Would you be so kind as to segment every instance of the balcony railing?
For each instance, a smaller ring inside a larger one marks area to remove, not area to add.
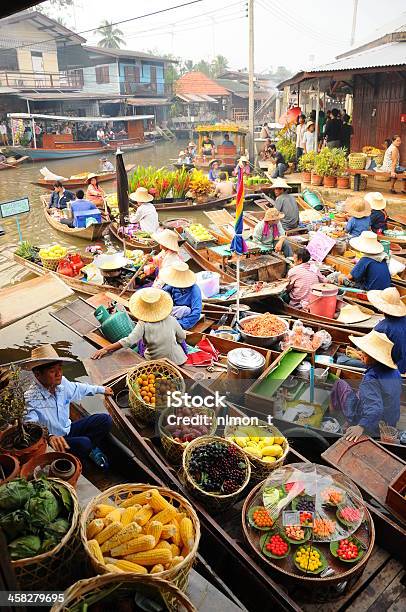
[[[52,73],[46,72],[33,72],[11,71],[0,70],[0,86],[21,89],[82,89],[83,83],[79,75],[74,75],[61,72]]]
[[[143,83],[132,81],[125,81],[120,83],[120,93],[130,95],[152,96],[152,97],[156,96],[171,95],[172,93],[172,85],[163,83]]]

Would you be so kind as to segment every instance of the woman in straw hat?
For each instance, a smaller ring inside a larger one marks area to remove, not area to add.
[[[188,264],[183,262],[179,262],[165,268],[160,272],[160,281],[165,283],[163,288],[172,298],[174,305],[172,312],[172,316],[176,318],[183,329],[190,329],[197,323],[201,315],[202,309],[202,297],[200,288],[196,283],[196,277],[193,271],[190,270]]]
[[[186,354],[180,343],[185,340],[186,334],[178,322],[171,314],[173,307],[173,302],[169,293],[157,288],[150,287],[139,290],[132,295],[129,302],[130,311],[138,321],[132,332],[126,337],[117,342],[95,352],[92,359],[101,359],[104,355],[122,348],[130,348],[138,344],[142,341],[145,358],[151,360],[167,358],[177,365],[183,365],[187,360]]]
[[[330,410],[342,410],[349,426],[345,434],[347,441],[357,441],[360,436],[364,434],[375,436],[379,435],[379,422],[383,421],[388,425],[395,428],[400,417],[401,377],[391,355],[393,344],[385,334],[373,330],[363,337],[348,336],[361,352],[360,357],[366,369],[357,393],[350,386],[345,380],[338,380],[333,386],[330,397]]]
[[[87,181],[88,185],[86,193],[86,199],[96,205],[102,214],[105,219],[107,217],[105,203],[105,199],[106,195],[103,189],[99,186],[96,174],[89,174]]]
[[[347,199],[345,204],[346,208],[346,212],[349,219],[346,225],[346,231],[351,237],[359,237],[363,231],[367,231],[371,229],[371,221],[370,216],[371,212],[371,208],[368,202],[366,202],[364,198],[359,196],[352,196]]]
[[[153,197],[145,187],[138,187],[136,191],[129,196],[131,200],[137,203],[137,210],[133,219],[133,222],[139,224],[141,231],[151,234],[158,231],[159,225],[158,215],[153,202]]]
[[[277,178],[272,181],[272,185],[271,188],[275,195],[275,200],[274,205],[277,210],[285,216],[281,224],[285,230],[296,229],[299,224],[299,209],[295,197],[287,192],[290,188],[289,184],[282,178]]]
[[[212,182],[216,182],[219,180],[220,168],[220,163],[218,159],[214,159],[210,161],[209,166],[208,179]]]
[[[371,220],[371,230],[377,233],[383,234],[382,233],[387,230],[387,222],[388,216],[386,212],[386,200],[381,193],[377,192],[371,192],[366,194],[364,198],[366,202],[370,205],[371,209],[370,222]]]
[[[108,461],[98,446],[111,429],[112,421],[108,414],[94,414],[72,422],[70,418],[70,402],[78,402],[85,397],[99,394],[112,395],[114,391],[109,387],[99,386],[73,382],[66,379],[63,375],[63,363],[74,362],[73,358],[61,358],[51,345],[43,345],[32,350],[31,358],[24,360],[19,364],[21,368],[32,371],[34,377],[34,381],[25,393],[26,406],[28,411],[27,420],[36,422],[47,428],[49,433],[49,444],[56,451],[63,452],[68,450],[83,460],[89,458],[100,467],[108,468]]]
[[[368,231],[364,231],[361,235],[350,240],[350,245],[357,251],[361,252],[362,256],[352,270],[348,276],[340,274],[337,281],[342,285],[346,280],[355,282],[357,286],[365,290],[382,290],[388,288],[391,284],[391,277],[387,262],[388,256],[384,251],[382,244],[378,240],[377,236],[374,232]]]
[[[398,368],[401,374],[406,373],[406,306],[402,300],[398,290],[393,286],[382,291],[376,290],[368,291],[367,295],[369,302],[384,314],[384,319],[375,326],[375,331],[383,333],[393,342],[392,357]]]
[[[282,251],[285,256],[290,256],[291,250],[287,242],[285,242],[286,234],[281,222],[284,217],[285,216],[273,207],[266,210],[263,220],[259,221],[256,225],[253,232],[253,240],[271,249],[277,253]]]
[[[153,260],[158,270],[158,277],[155,282],[155,286],[163,287],[163,283],[159,279],[159,275],[162,270],[168,266],[181,262],[179,254],[179,241],[178,234],[172,230],[168,229],[164,229],[163,231],[157,232],[152,234],[151,237],[161,246],[161,250]]]

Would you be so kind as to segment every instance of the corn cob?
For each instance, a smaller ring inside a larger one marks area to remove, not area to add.
[[[127,572],[131,572],[143,574],[147,574],[147,569],[144,567],[123,559],[106,558],[106,562],[108,560],[110,565],[117,568],[121,571]]]
[[[91,553],[97,560],[99,562],[104,565],[105,562],[98,542],[94,539],[92,539],[87,542],[89,549]]]
[[[170,523],[168,523],[164,525],[161,533],[161,539],[168,539],[172,537],[175,533],[176,531],[175,526]]]
[[[163,549],[158,549],[154,548],[156,549],[140,552],[126,556],[125,559],[143,566],[153,566],[157,564],[161,564],[164,565],[168,563],[172,560],[172,554],[170,550],[162,548]]]
[[[132,522],[133,522],[134,518],[137,513],[141,508],[141,504],[135,504],[134,506],[130,506],[124,509],[124,510],[121,516],[121,522],[123,526],[125,526]]]
[[[125,509],[117,508],[104,517],[104,521],[108,524],[108,523],[117,522],[121,522],[121,518],[122,514],[124,510]]]
[[[94,509],[94,513],[96,518],[103,518],[107,516],[108,514],[116,509],[116,507],[112,505],[104,504],[97,504]]]
[[[188,548],[192,549],[194,542],[194,532],[192,520],[186,517],[181,520],[180,526],[180,535],[183,545]]]
[[[175,545],[180,546],[182,542],[181,540],[180,529],[178,524],[176,520],[172,519],[174,520],[171,520],[171,524],[174,526],[175,530],[174,534],[171,539],[172,543],[177,544]]]
[[[96,541],[101,545],[112,537],[122,529],[122,526],[120,522],[114,522],[112,523],[111,523],[95,536]]]
[[[170,569],[174,567],[180,563],[184,560],[184,557],[182,556],[175,556],[177,557],[173,557],[169,564],[169,568],[167,569]]]
[[[141,532],[141,528],[136,522],[132,522],[117,533],[101,545],[101,552],[107,552],[116,547],[126,542],[131,540]]]
[[[149,501],[149,503],[152,507],[155,513],[164,510],[170,506],[172,506],[160,493],[157,489],[152,489],[151,492],[151,497]]]
[[[156,549],[166,549],[171,551],[171,545],[168,541],[164,540],[162,540],[153,548]]]
[[[173,543],[169,545],[171,546],[170,547],[172,552],[173,557],[179,556],[180,554],[180,547]]]
[[[134,518],[134,521],[138,523],[138,524],[142,526],[146,525],[153,515],[153,510],[149,504],[145,504],[137,513]]]
[[[160,522],[154,520],[154,521],[150,522],[146,528],[146,534],[151,535],[153,535],[155,539],[155,543],[158,543],[160,539],[163,526]]]
[[[153,536],[149,535],[137,535],[131,540],[111,549],[110,553],[112,557],[118,557],[149,550],[153,548],[155,544],[155,540]]]
[[[190,553],[190,549],[185,546],[183,546],[181,550],[180,555],[186,558],[189,553]]]
[[[176,509],[172,506],[169,505],[167,508],[159,512],[154,516],[154,520],[160,522],[164,525],[170,522],[175,515],[176,513]]]
[[[105,566],[110,572],[117,573],[124,573],[124,570],[120,569],[119,567],[112,564],[106,564]]]
[[[164,566],[161,564],[155,564],[150,571],[150,574],[160,573],[160,572],[164,571]]]
[[[126,508],[130,506],[132,506],[136,504],[144,505],[144,504],[148,503],[151,497],[151,490],[147,490],[133,495],[128,498],[120,504],[121,509],[122,508]]]
[[[87,525],[86,534],[86,538],[89,540],[93,539],[94,537],[104,529],[104,523],[103,519],[94,519]]]

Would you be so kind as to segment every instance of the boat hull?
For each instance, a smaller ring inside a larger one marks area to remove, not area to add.
[[[110,222],[108,221],[92,225],[86,228],[70,228],[54,219],[48,212],[48,204],[46,196],[42,196],[41,199],[43,206],[43,210],[45,218],[49,225],[59,232],[69,236],[83,239],[89,241],[93,241],[100,240],[109,227]]]
[[[75,189],[87,186],[87,179],[85,176],[84,178],[70,179],[64,180],[63,183],[65,189]],[[97,174],[98,183],[116,180],[116,171],[111,171],[113,172],[108,172]],[[39,180],[32,183],[42,187],[49,190],[53,190],[55,180],[38,179]],[[131,172],[137,165],[133,164],[125,167],[127,173]]]
[[[104,154],[115,151],[118,147],[104,147],[97,146],[89,148],[70,148],[48,149],[24,147],[11,147],[10,149],[13,153],[25,155],[34,161],[53,160],[72,158],[100,154]],[[122,152],[134,151],[152,147],[155,143],[138,143],[133,145],[122,145],[121,148]]]

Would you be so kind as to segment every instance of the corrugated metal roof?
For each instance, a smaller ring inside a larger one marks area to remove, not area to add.
[[[378,47],[372,48],[356,54],[347,57],[341,58],[327,64],[316,66],[306,70],[306,72],[311,73],[329,71],[337,71],[379,67],[402,65],[406,65],[406,42],[393,42]]]
[[[217,102],[219,101],[206,94],[189,94],[183,93],[181,94],[177,94],[177,97],[184,101],[185,102],[190,103],[188,102],[193,102],[197,103],[202,102],[219,103]]]

